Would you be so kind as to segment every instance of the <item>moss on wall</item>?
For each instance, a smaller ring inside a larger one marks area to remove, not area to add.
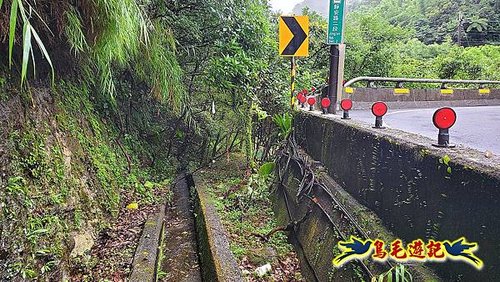
[[[82,83],[60,81],[54,89],[31,87],[29,93],[17,93],[4,88],[0,90],[9,93],[0,100],[0,202],[0,280],[10,280],[14,278],[59,280],[63,277],[64,265],[71,263],[70,252],[74,245],[72,231],[85,230],[95,234],[106,226],[109,218],[116,216],[121,203],[120,196],[124,193],[134,193],[145,200],[152,199],[152,185],[147,184],[153,177],[145,167],[140,166],[138,154],[129,148],[141,146],[141,140],[129,135],[120,147],[118,139],[119,131],[114,122],[103,117],[95,108],[90,89]],[[127,168],[129,160],[131,164],[130,173]]]

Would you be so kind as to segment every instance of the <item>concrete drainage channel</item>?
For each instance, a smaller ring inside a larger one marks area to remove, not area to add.
[[[205,194],[199,189],[194,189],[194,204],[190,199],[190,191],[194,186],[194,181],[190,174],[181,173],[176,179],[173,185],[173,204],[163,208],[156,214],[151,216],[146,223],[134,257],[131,275],[129,281],[135,282],[156,281],[244,281],[235,259],[229,248],[229,242],[226,236],[221,222],[213,206],[208,202]]]

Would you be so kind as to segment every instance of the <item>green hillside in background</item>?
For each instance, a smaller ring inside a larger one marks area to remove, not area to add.
[[[408,27],[414,30],[417,38],[427,44],[444,42],[448,39],[463,46],[474,46],[488,44],[500,44],[500,1],[492,0],[474,0],[470,1],[460,0],[446,0],[442,1],[438,0],[359,0],[355,1],[347,1],[350,12],[369,14],[377,14],[387,18],[390,23],[395,26]],[[294,13],[299,14],[307,7],[325,17],[328,15],[328,1],[316,0],[306,0],[295,6]]]

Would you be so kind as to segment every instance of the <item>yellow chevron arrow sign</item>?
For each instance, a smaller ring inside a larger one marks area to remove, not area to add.
[[[280,56],[289,57],[304,57],[309,55],[309,18],[306,16],[281,16],[279,22],[279,52]]]

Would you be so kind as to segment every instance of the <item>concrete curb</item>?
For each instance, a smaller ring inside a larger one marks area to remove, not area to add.
[[[164,232],[164,225],[165,205],[162,205],[157,213],[150,215],[144,226],[144,227],[134,258],[132,268],[132,272],[129,279],[130,282],[156,281],[157,269],[157,263],[160,251],[159,250]]]
[[[230,250],[229,243],[226,232],[214,207],[210,202],[209,198],[201,187],[195,188],[195,200],[196,227],[199,253],[202,269],[202,274],[204,281],[232,281],[230,282],[244,281],[235,258]]]

